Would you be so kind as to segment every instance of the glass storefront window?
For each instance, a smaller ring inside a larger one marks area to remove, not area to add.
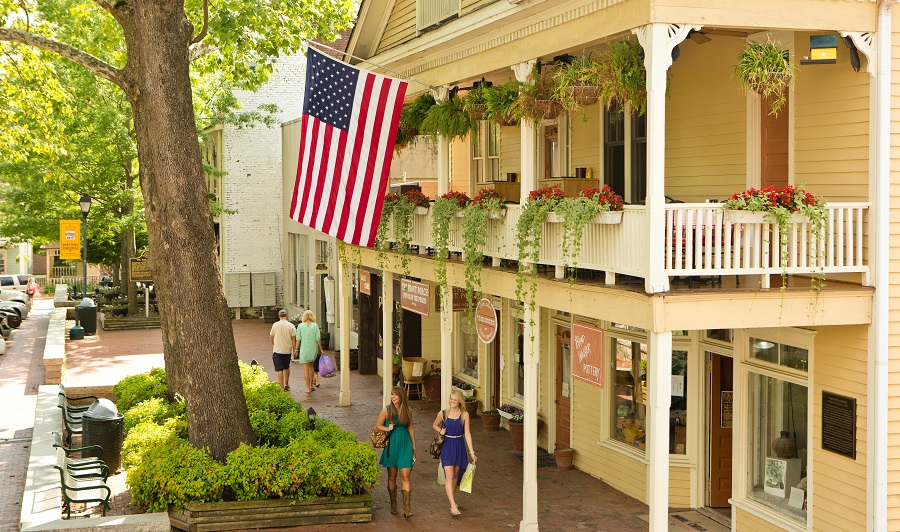
[[[804,385],[793,383],[774,377],[751,373],[749,382],[750,422],[749,447],[750,451],[750,470],[748,495],[752,499],[782,514],[805,524],[807,517],[806,495],[809,488],[807,484],[807,467],[809,436],[807,432],[808,410],[808,388]]]
[[[456,332],[455,353],[456,358],[454,367],[458,373],[471,377],[477,380],[479,375],[478,372],[478,353],[479,355],[478,342],[479,342],[475,328],[474,319],[470,318],[466,319],[466,312],[457,312],[456,317],[457,322],[455,328]]]
[[[514,359],[511,361],[510,370],[513,374],[511,379],[512,395],[514,397],[524,399],[524,347],[525,333],[523,320],[517,320],[516,339],[516,350],[514,353]]]
[[[705,335],[707,339],[712,340],[729,343],[732,343],[733,339],[733,329],[710,329],[705,331]]]
[[[615,367],[613,391],[614,398],[612,402],[613,416],[612,439],[643,450],[645,449],[645,429],[647,394],[647,344],[620,338],[614,338]]]
[[[806,372],[808,371],[809,354],[807,349],[777,343],[763,339],[750,337],[749,342],[749,348],[750,358],[759,361],[766,362]]]
[[[672,350],[672,383],[670,413],[670,437],[669,442],[670,454],[686,455],[688,415],[687,395],[688,391],[688,352],[681,350]]]

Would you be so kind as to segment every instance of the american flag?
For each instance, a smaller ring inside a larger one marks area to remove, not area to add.
[[[352,244],[373,247],[382,209],[384,191],[388,178],[398,122],[407,84],[403,81],[363,71],[335,60],[311,48],[308,53],[298,169],[290,213],[292,219]]]

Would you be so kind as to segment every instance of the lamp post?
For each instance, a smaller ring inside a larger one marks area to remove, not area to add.
[[[87,299],[87,226],[86,222],[90,210],[91,202],[91,197],[85,193],[79,201],[80,206],[83,218],[83,231],[84,235],[83,252],[83,297]]]

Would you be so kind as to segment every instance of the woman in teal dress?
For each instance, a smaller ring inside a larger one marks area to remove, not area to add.
[[[410,497],[410,473],[415,460],[416,447],[414,430],[411,411],[403,388],[396,386],[391,389],[390,402],[385,408],[380,411],[377,426],[379,430],[389,432],[389,442],[382,452],[380,464],[388,469],[388,489],[390,497],[392,515],[397,515],[397,476],[399,471],[404,509],[404,517],[408,518],[412,515]]]
[[[296,339],[295,343],[295,347],[298,351],[298,356],[299,362],[303,365],[306,388],[306,393],[314,392],[313,382],[314,378],[313,363],[316,356],[321,350],[321,333],[316,321],[315,315],[312,311],[308,310],[302,314],[301,322],[297,327],[295,335]]]

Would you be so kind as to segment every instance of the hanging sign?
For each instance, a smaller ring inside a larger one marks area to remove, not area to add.
[[[60,239],[59,237],[60,249],[59,257],[61,260],[74,259],[81,259],[81,221],[77,220],[60,220]]]
[[[430,286],[427,284],[410,280],[411,279],[401,279],[401,308],[425,316],[429,316],[430,300]]]
[[[485,298],[480,300],[476,308],[475,315],[475,323],[479,338],[484,344],[491,343],[494,339],[498,329],[498,323],[495,308],[489,299]]]
[[[572,339],[571,343],[573,350],[572,371],[573,377],[603,388],[603,341],[604,335],[602,330],[578,324],[572,324]]]
[[[371,275],[369,271],[364,269],[359,269],[359,293],[371,296]]]

